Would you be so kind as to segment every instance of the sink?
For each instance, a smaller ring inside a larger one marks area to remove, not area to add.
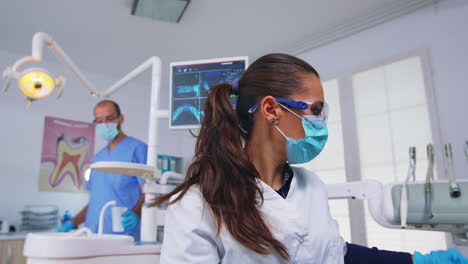
[[[159,256],[161,248],[161,244],[155,244],[135,245],[133,237],[128,235],[106,234],[102,234],[103,218],[104,212],[108,206],[117,203],[114,201],[110,201],[105,204],[101,210],[98,230],[98,234],[94,234],[89,228],[83,227],[74,232],[60,233],[56,232],[42,233],[30,233],[26,237],[23,253],[26,258],[28,264],[50,264],[54,263],[67,264],[106,264],[110,263],[117,264],[137,263],[142,264],[154,264],[159,263]]]
[[[86,236],[77,236],[72,233],[31,233],[27,235],[24,247],[24,256],[28,258],[65,259],[87,258],[107,256],[124,255],[139,255],[144,254],[159,255],[161,246],[159,244],[147,245],[135,245],[133,237],[126,235],[104,234],[89,234]]]

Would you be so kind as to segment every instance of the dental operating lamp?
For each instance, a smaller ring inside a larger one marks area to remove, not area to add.
[[[63,90],[63,87],[65,80],[61,75],[55,79],[46,70],[39,68],[31,68],[26,70],[22,72],[17,72],[17,67],[20,65],[16,65],[11,68],[7,68],[4,72],[3,76],[6,80],[6,84],[4,89],[5,93],[8,89],[13,78],[18,80],[18,86],[21,92],[25,95],[29,102],[28,106],[35,100],[41,99],[50,96],[54,91],[57,86],[60,90],[56,98],[59,98]]]
[[[44,69],[38,68],[33,68],[19,71],[20,66],[28,62],[42,62],[44,46],[48,47],[53,53],[65,66],[69,68],[88,91],[90,95],[101,97],[109,97],[129,82],[148,70],[152,70],[151,79],[150,115],[149,120],[147,161],[146,165],[128,162],[98,162],[91,165],[89,169],[93,170],[126,175],[132,175],[144,178],[147,180],[144,186],[145,198],[145,204],[149,203],[156,197],[156,193],[160,193],[162,187],[154,182],[161,177],[161,172],[156,168],[157,150],[156,142],[157,136],[157,120],[170,117],[168,110],[160,110],[158,101],[159,97],[161,82],[161,62],[160,58],[155,56],[150,58],[115,83],[104,91],[97,91],[92,84],[68,55],[64,51],[57,42],[45,33],[39,32],[34,34],[32,42],[32,55],[18,60],[12,67],[8,67],[4,70],[3,75],[5,82],[4,92],[8,90],[13,80],[17,80],[19,88],[26,97],[28,102],[27,107],[29,107],[33,101],[45,98],[53,94],[55,88],[60,88],[57,98],[62,94],[64,87],[65,79],[61,76],[55,78],[48,72]],[[154,212],[152,208],[142,208],[142,224],[146,229],[141,228],[141,242],[156,242],[156,229]],[[183,175],[171,173],[170,177],[179,179],[183,178]],[[162,188],[164,191],[168,188]],[[89,175],[88,171],[85,175]]]

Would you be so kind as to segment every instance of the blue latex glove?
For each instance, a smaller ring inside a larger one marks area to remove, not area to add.
[[[57,232],[68,232],[72,229],[76,227],[74,223],[70,220],[69,220],[65,222],[61,227],[57,229]]]
[[[416,251],[413,258],[413,263],[416,264],[468,264],[468,258],[463,256],[460,252],[455,249],[451,248],[447,250],[433,251],[431,253],[424,255]]]
[[[135,212],[131,211],[132,210],[128,210],[121,214],[122,219],[121,223],[125,231],[131,230],[135,228],[137,226],[139,219]]]

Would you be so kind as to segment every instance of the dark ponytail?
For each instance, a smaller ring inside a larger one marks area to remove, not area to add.
[[[253,63],[238,82],[239,96],[235,112],[231,105],[230,97],[232,85],[228,83],[219,84],[212,87],[207,99],[204,110],[205,114],[197,140],[194,159],[187,172],[186,180],[171,192],[156,199],[152,206],[166,202],[175,194],[180,193],[172,202],[173,204],[182,198],[192,185],[198,185],[204,199],[211,209],[215,218],[218,235],[223,224],[233,237],[244,246],[260,254],[270,254],[273,247],[284,259],[289,260],[289,255],[285,246],[275,239],[260,210],[263,199],[263,194],[258,182],[260,175],[244,151],[243,141],[247,140],[254,121],[251,114],[248,114],[248,109],[264,96],[269,95],[286,98],[302,89],[302,77],[307,73],[312,73],[318,76],[317,72],[307,63],[295,57],[283,54],[271,54],[262,57]]]

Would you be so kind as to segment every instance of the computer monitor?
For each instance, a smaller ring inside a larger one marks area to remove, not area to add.
[[[234,57],[192,61],[178,62],[174,62],[170,64],[170,118],[169,127],[173,129],[193,129],[200,128],[201,122],[204,115],[204,105],[211,87],[219,83],[231,82],[243,74],[248,64],[248,57],[244,56],[240,57]],[[238,97],[237,96],[231,95],[231,102],[234,108]]]

